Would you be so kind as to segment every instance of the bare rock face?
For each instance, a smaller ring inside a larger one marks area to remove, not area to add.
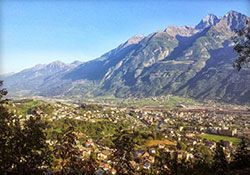
[[[250,19],[250,18],[245,15],[242,14],[234,11],[229,11],[226,15],[222,17],[218,23],[214,26],[216,29],[221,30],[225,29],[229,31],[230,30],[232,31],[241,29],[242,28],[243,28],[246,23],[246,21]]]
[[[164,32],[166,32],[170,35],[175,37],[176,35],[185,36],[187,37],[192,35],[198,32],[199,31],[195,29],[195,27],[188,25],[179,27],[175,26],[170,26],[166,28]]]
[[[146,37],[143,35],[136,35],[132,37],[124,43],[119,46],[120,49],[122,49],[128,46],[133,44],[137,44],[144,38]]]
[[[208,15],[200,21],[201,22],[197,25],[195,27],[196,30],[202,30],[208,27],[216,25],[220,20],[220,18],[213,14],[210,14]]]

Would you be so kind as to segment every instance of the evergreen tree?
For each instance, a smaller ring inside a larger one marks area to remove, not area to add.
[[[250,151],[248,149],[249,141],[250,140],[246,138],[242,138],[242,139],[236,151],[236,152],[233,157],[233,161],[232,163],[234,168],[240,169],[243,168],[248,168],[246,167],[250,168]]]
[[[49,169],[51,164],[51,153],[49,149],[48,145],[46,142],[46,137],[43,131],[46,127],[46,123],[42,122],[40,116],[33,116],[35,117],[31,117],[22,124],[21,123],[22,128],[21,130],[17,129],[16,128],[16,132],[19,131],[19,133],[16,133],[13,140],[14,146],[12,149],[15,149],[14,154],[18,156],[16,156],[16,162],[12,165],[15,165],[13,170],[18,174],[33,174],[42,173],[45,169]]]
[[[31,117],[25,121],[26,122],[21,123],[18,117],[14,114],[10,113],[3,102],[2,97],[8,93],[5,89],[0,89],[0,98],[1,102],[0,107],[0,174],[19,174],[17,175],[41,174],[44,168],[48,168],[50,165],[50,155],[45,135],[43,131],[46,126],[46,124],[42,122],[40,116]],[[0,86],[2,85],[2,81],[0,81]]]
[[[113,144],[114,142],[114,149],[116,150],[112,159],[115,163],[116,161],[115,168],[116,169],[118,174],[134,174],[135,170],[134,169],[131,165],[129,161],[133,160],[133,153],[136,143],[133,134],[132,134],[127,131],[118,131],[118,132],[114,137]]]
[[[76,135],[74,132],[74,131],[73,127],[69,127],[66,131],[57,135],[57,139],[53,146],[53,149],[54,147],[53,153],[55,157],[58,161],[59,166],[61,171],[61,174],[75,173],[79,171],[83,165],[82,159],[79,158],[80,154],[79,148],[76,145]]]
[[[155,163],[154,167],[159,173],[160,174],[170,174],[170,170],[169,167],[171,160],[171,156],[169,152],[160,152],[158,149],[156,152],[155,159]]]
[[[248,64],[246,63],[250,62],[250,23],[248,20],[246,23],[246,26],[239,30],[237,30],[235,31],[236,35],[233,37],[232,38],[233,42],[236,44],[234,48],[235,51],[238,52],[239,55],[237,59],[235,60],[234,67],[236,67],[238,71],[240,71],[242,67],[243,64]]]
[[[0,89],[0,102],[2,103],[3,102],[2,97],[6,95],[7,95],[8,91],[4,88],[2,89]],[[3,84],[3,82],[1,79],[0,82],[0,88]]]
[[[221,143],[217,143],[215,153],[213,159],[214,163],[213,161],[213,168],[216,173],[217,174],[221,174],[225,173],[226,170],[228,170],[228,162],[227,160],[222,146]]]

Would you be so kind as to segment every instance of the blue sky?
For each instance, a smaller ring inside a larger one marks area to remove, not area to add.
[[[142,34],[147,35],[158,30],[164,30],[167,26],[174,25],[180,26],[187,25],[195,25],[208,14],[212,13],[218,16],[224,16],[229,10],[234,10],[250,16],[250,2],[243,0],[186,0],[165,0],[101,0],[42,0],[22,0],[4,0],[0,1],[1,19],[0,60],[0,73],[17,72],[25,68],[28,68],[40,63],[49,63],[58,60],[69,63],[75,60],[86,61],[94,59],[114,48],[134,35],[138,35]]]

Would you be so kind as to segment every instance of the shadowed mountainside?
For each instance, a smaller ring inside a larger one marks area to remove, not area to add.
[[[246,67],[242,71],[238,72],[233,69],[232,65],[237,55],[233,50],[233,45],[231,38],[234,34],[234,30],[242,28],[249,17],[234,11],[230,11],[224,16],[220,18],[212,14],[208,15],[196,26],[188,26],[180,27],[172,26],[168,27],[163,31],[158,31],[147,36],[135,36],[119,46],[96,59],[88,62],[72,66],[61,63],[59,67],[55,66],[53,69],[49,69],[44,65],[25,70],[9,77],[5,79],[5,84],[9,91],[13,94],[19,93],[25,90],[27,94],[49,96],[65,96],[86,97],[103,96],[110,95],[120,97],[128,97],[132,96],[143,97],[172,94],[200,99],[208,99],[233,103],[250,103],[250,92],[248,87],[250,87],[250,69]]]

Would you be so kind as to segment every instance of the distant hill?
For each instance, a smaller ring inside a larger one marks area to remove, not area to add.
[[[249,19],[246,15],[233,11],[231,11],[221,18],[210,14],[203,19],[195,26],[170,26],[162,31],[158,31],[147,36],[135,36],[130,39],[116,48],[106,53],[99,58],[91,61],[73,66],[62,64],[57,67],[41,65],[15,74],[5,79],[5,84],[13,95],[24,90],[29,90],[29,94],[33,94],[47,96],[58,96],[90,97],[111,95],[118,97],[146,97],[171,94],[205,100],[205,99],[243,104],[250,103],[250,68],[245,68],[238,72],[231,66],[237,56],[233,49],[233,45],[231,38],[234,34],[234,30],[242,28]]]
[[[16,73],[13,72],[11,73],[6,73],[0,74],[0,78],[1,80],[10,76]]]
[[[3,77],[4,81],[4,87],[8,89],[9,93],[12,95],[27,96],[31,96],[36,94],[41,90],[41,86],[46,83],[48,79],[52,76],[56,76],[67,72],[81,64],[82,64],[82,62],[76,61],[70,64],[66,64],[60,61],[56,61],[49,64],[39,64],[31,68],[27,69],[24,70],[15,74],[13,74],[9,76]]]

